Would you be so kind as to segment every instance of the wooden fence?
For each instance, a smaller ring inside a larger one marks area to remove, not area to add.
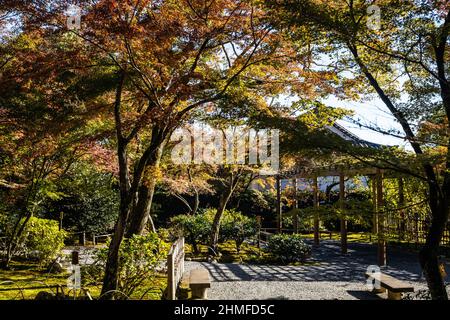
[[[176,300],[176,294],[177,288],[180,282],[184,272],[184,261],[185,257],[184,246],[184,238],[183,237],[175,241],[172,246],[169,252],[167,259],[168,285],[167,300]]]
[[[85,246],[89,243],[88,242],[92,244],[94,246],[99,243],[99,239],[101,239],[101,242],[106,242],[107,239],[112,237],[113,234],[103,234],[99,235],[92,232],[85,231],[81,231],[79,232],[69,232],[69,236],[66,240],[66,244],[71,244],[76,243],[80,246]]]
[[[405,215],[402,219],[393,214],[387,213],[385,217],[384,233],[386,238],[391,241],[396,241],[405,242],[418,245],[425,243],[427,234],[430,226],[430,221],[427,219],[413,214]],[[277,228],[260,228],[259,240],[262,242],[267,242],[271,235],[276,234],[278,230]],[[443,234],[440,246],[444,247],[450,247],[450,222],[448,222]],[[333,233],[339,233],[339,231],[334,231],[336,232],[320,230],[320,235],[325,234],[331,239]],[[283,228],[282,233],[293,233],[294,229],[287,229]],[[314,233],[313,229],[308,231],[304,231],[301,233]]]
[[[426,237],[430,226],[430,222],[429,220],[418,217],[411,216],[403,218],[393,217],[388,215],[385,227],[386,236],[390,239],[398,241],[405,241],[410,243],[421,244],[425,243]],[[441,242],[441,246],[450,247],[450,223],[447,223]]]
[[[257,234],[257,240],[256,238],[258,248],[261,248],[261,244],[262,245],[266,246],[273,235],[277,234],[278,230],[278,228],[260,228]],[[324,230],[320,230],[319,232],[320,238],[323,238],[322,234],[325,234],[327,239],[332,239],[333,233],[338,233],[340,232],[336,232]],[[294,234],[296,230],[292,229],[287,229],[283,228],[282,231],[283,234]],[[309,234],[314,233],[313,229],[308,231],[303,231],[300,233],[305,234]]]

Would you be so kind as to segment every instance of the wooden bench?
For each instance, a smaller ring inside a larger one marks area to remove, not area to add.
[[[207,289],[211,287],[211,282],[208,270],[203,268],[197,269],[191,270],[189,278],[189,286],[192,292],[192,299],[207,299]]]
[[[378,280],[380,284],[380,288],[374,288],[373,293],[382,293],[388,290],[388,300],[401,300],[402,293],[407,292],[414,292],[414,287],[406,283],[391,276],[381,273],[370,273],[366,272],[365,276],[368,278]]]

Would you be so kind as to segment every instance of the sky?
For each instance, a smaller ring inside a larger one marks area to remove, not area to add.
[[[365,102],[361,102],[341,101],[334,97],[331,97],[323,101],[328,106],[344,108],[354,111],[354,116],[352,118],[362,120],[359,122],[366,124],[376,124],[377,126],[386,130],[392,129],[396,129],[403,132],[401,127],[384,104],[380,99],[375,99]],[[361,128],[348,119],[338,120],[338,123],[360,138],[375,143],[391,146],[395,145],[405,147],[406,149],[410,149],[409,143],[402,139],[380,133],[363,127]]]

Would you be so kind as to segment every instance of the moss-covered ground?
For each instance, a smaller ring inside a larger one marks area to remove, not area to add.
[[[73,292],[67,289],[67,283],[68,273],[54,274],[49,273],[42,269],[36,264],[29,262],[13,262],[9,270],[4,270],[0,269],[0,300],[20,300],[25,299],[27,300],[34,299],[39,292],[44,291],[56,294],[56,286],[60,285],[66,295],[73,296]],[[160,300],[167,285],[167,277],[163,274],[158,274],[155,278],[144,283],[137,289],[131,297],[131,299],[144,300]],[[101,288],[101,284],[84,286],[83,289],[88,291],[94,300],[100,296]],[[82,297],[87,295],[84,292],[77,291],[77,295]]]

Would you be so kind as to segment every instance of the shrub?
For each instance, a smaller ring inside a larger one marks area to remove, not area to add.
[[[186,242],[193,246],[194,253],[199,253],[198,246],[200,244],[208,245],[209,243],[213,220],[217,210],[212,208],[205,209],[203,213],[195,215],[180,215],[172,218],[172,227],[176,236],[183,236],[186,238]],[[237,251],[239,252],[241,246],[245,239],[256,235],[257,231],[257,224],[256,220],[241,214],[241,213],[234,210],[225,210],[221,220],[220,229],[219,242],[224,242],[230,240],[235,242]]]
[[[267,249],[269,253],[273,255],[284,263],[297,262],[303,262],[310,255],[311,251],[311,247],[306,244],[302,239],[300,235],[296,234],[292,235],[284,234],[278,234],[272,236],[269,240]]]
[[[226,210],[222,219],[221,226],[221,240],[224,241],[230,240],[234,241],[236,246],[237,252],[240,252],[240,248],[242,244],[247,238],[255,236],[257,234],[258,228],[256,219],[251,218],[243,215],[239,212],[232,210]]]
[[[195,253],[199,253],[198,245],[201,243],[207,244],[211,231],[212,224],[211,221],[206,214],[200,214],[196,215],[180,215],[176,216],[171,219],[172,229],[175,236],[185,236],[186,242],[192,246]]]
[[[22,245],[26,255],[36,258],[40,264],[45,264],[56,258],[56,257],[64,246],[64,240],[66,236],[66,232],[59,229],[58,221],[37,218],[32,216],[28,222],[21,238]]]
[[[129,297],[138,289],[145,288],[146,283],[152,283],[158,271],[163,268],[166,257],[171,245],[161,240],[156,233],[150,233],[146,235],[135,235],[131,238],[124,240],[120,248],[119,255],[119,282],[118,289],[123,295],[115,295],[119,298]],[[108,254],[108,247],[97,250],[96,263],[83,269],[83,280],[84,284],[93,283],[100,283],[103,279],[105,266]]]
[[[43,216],[48,218],[53,217],[59,217],[60,213],[64,213],[63,225],[65,230],[92,232],[98,234],[104,234],[108,233],[113,229],[119,210],[119,193],[116,188],[115,179],[111,178],[111,174],[98,171],[94,166],[90,166],[86,163],[82,162],[73,165],[68,174],[58,181],[57,186],[57,190],[62,196],[55,198],[47,197],[42,206],[44,211]]]

